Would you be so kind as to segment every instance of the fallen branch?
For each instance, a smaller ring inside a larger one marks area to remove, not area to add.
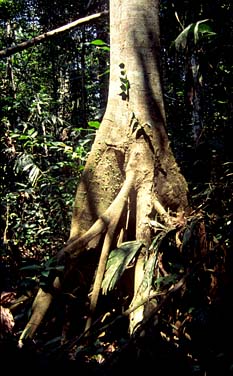
[[[0,51],[0,58],[3,58],[8,57],[16,53],[33,46],[42,43],[42,42],[58,35],[74,28],[81,24],[87,23],[92,20],[108,14],[108,11],[105,11],[95,14],[82,18],[79,19],[68,24],[45,33],[23,42]]]

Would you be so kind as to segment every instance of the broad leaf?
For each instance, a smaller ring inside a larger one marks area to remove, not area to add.
[[[175,40],[174,43],[176,49],[179,50],[180,48],[185,49],[187,45],[189,33],[193,30],[194,26],[194,24],[191,24],[185,28],[178,36]]]
[[[216,35],[216,33],[214,33],[209,25],[205,23],[209,21],[209,19],[204,19],[206,20],[203,20],[196,22],[194,29],[194,43],[197,44],[200,38],[202,38],[205,34],[205,36],[209,36]]]
[[[107,292],[113,289],[119,280],[126,268],[143,245],[140,241],[130,241],[122,243],[120,247],[115,249],[111,251],[107,262],[105,274],[104,279],[102,283],[102,288],[103,294],[107,294]]]
[[[178,36],[173,43],[174,47],[175,46],[176,50],[183,49],[187,48],[188,39],[190,36],[193,38],[194,44],[197,44],[202,37],[207,36],[211,36],[216,35],[216,33],[212,31],[211,27],[206,23],[210,20],[208,19],[204,19],[191,24],[186,27]]]

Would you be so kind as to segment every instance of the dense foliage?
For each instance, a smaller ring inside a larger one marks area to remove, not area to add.
[[[106,100],[107,91],[105,83],[108,71],[107,63],[109,51],[105,21],[100,20],[97,25],[84,26],[44,44],[21,52],[1,61],[1,155],[1,235],[3,252],[11,263],[21,267],[22,258],[35,257],[38,261],[45,259],[60,247],[67,240],[72,209],[72,204],[79,175],[82,170],[96,130],[99,125]],[[0,9],[4,16],[1,22],[1,48],[16,44],[71,21],[86,12],[80,3],[80,9],[76,9],[74,3],[68,1],[64,12],[63,1],[55,8],[48,7],[48,3],[39,1],[26,1],[21,3],[12,1],[1,1]],[[106,38],[106,42],[101,42],[100,35]]]
[[[191,5],[189,1],[176,1],[171,7],[168,1],[161,1],[162,56],[162,68],[164,80],[165,100],[169,134],[176,156],[189,183],[190,193],[190,201],[193,208],[201,207],[209,214],[217,217],[217,238],[226,240],[228,245],[232,246],[232,166],[232,149],[230,141],[233,135],[232,120],[232,63],[229,51],[232,45],[233,27],[230,15],[232,11],[232,5],[230,1],[199,1]],[[169,19],[169,29],[167,25],[167,19]]]
[[[106,105],[108,89],[109,49],[108,18],[100,18],[38,45],[0,60],[0,134],[1,162],[0,166],[1,218],[1,291],[29,297],[37,287],[41,275],[46,276],[49,258],[59,250],[68,238],[73,201],[77,184]],[[168,131],[175,155],[189,184],[191,204],[194,210],[202,209],[208,225],[207,231],[216,253],[207,267],[215,265],[217,273],[226,267],[225,260],[232,262],[232,189],[233,167],[231,139],[233,135],[232,116],[232,60],[230,50],[233,38],[232,10],[233,6],[231,0],[199,1],[163,1],[161,3],[161,64]],[[105,1],[54,1],[54,6],[43,0],[0,0],[0,50],[14,45],[79,18],[108,8]],[[201,323],[206,312],[206,302],[202,305],[193,306]],[[186,308],[180,302],[180,321],[185,319],[188,324],[189,314],[184,313]],[[15,331],[20,330],[20,314]],[[3,293],[2,304],[8,306]],[[183,341],[189,342],[184,330]],[[200,280],[195,280],[196,286],[200,287]],[[169,333],[165,323],[163,330]]]

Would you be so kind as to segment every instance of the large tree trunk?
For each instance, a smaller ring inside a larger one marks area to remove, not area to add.
[[[150,202],[157,198],[165,208],[173,211],[186,210],[188,206],[187,199],[187,184],[180,172],[170,148],[165,126],[165,116],[159,69],[159,6],[158,1],[151,1],[147,2],[136,0],[126,1],[122,0],[117,2],[111,2],[110,33],[111,37],[110,82],[108,103],[105,115],[95,140],[76,194],[71,228],[70,239],[81,236],[107,208],[116,196],[125,178],[125,170],[130,156],[133,150],[137,149],[137,175],[134,186],[139,206],[141,190],[150,192]],[[140,227],[140,220],[137,215],[137,238],[139,237]],[[122,90],[121,85],[125,83],[129,88]],[[147,197],[143,194],[144,203]],[[151,185],[151,189],[145,187]]]
[[[110,71],[110,83],[107,109],[88,159],[83,176],[77,190],[71,227],[70,240],[77,238],[83,235],[106,210],[115,198],[126,180],[129,170],[134,172],[134,179],[129,190],[129,207],[130,217],[128,227],[127,239],[135,238],[143,242],[146,248],[151,243],[152,233],[150,223],[158,209],[174,212],[187,211],[188,207],[187,196],[187,185],[184,178],[181,174],[172,153],[166,131],[166,125],[162,91],[160,79],[159,64],[160,37],[159,32],[159,1],[130,0],[121,0],[110,2],[110,34],[111,38]],[[135,292],[143,275],[143,267],[144,259],[143,252],[136,265]],[[135,315],[139,315],[142,320],[142,309],[134,312],[131,316],[131,322],[135,319]],[[114,246],[120,234],[115,232],[111,246]],[[125,228],[125,222],[118,226],[119,231]],[[91,242],[90,247],[95,247],[99,239],[95,243]],[[126,220],[123,215],[122,221]]]
[[[160,79],[159,64],[160,37],[159,32],[159,0],[116,0],[110,2],[110,82],[107,108],[102,122],[97,134],[76,193],[69,241],[64,251],[69,256],[64,281],[65,285],[75,267],[77,259],[82,251],[88,253],[88,249],[98,248],[101,254],[91,295],[90,316],[85,329],[89,329],[97,303],[109,251],[122,241],[136,239],[144,244],[136,264],[134,276],[134,297],[131,305],[133,306],[148,295],[148,290],[136,294],[144,274],[144,259],[152,240],[153,230],[151,223],[157,213],[165,219],[169,217],[168,213],[188,212],[187,185],[176,163],[168,140],[162,91]],[[132,311],[130,319],[130,331],[132,332],[136,324],[142,320],[144,312],[142,307]],[[88,281],[92,283],[93,273]]]

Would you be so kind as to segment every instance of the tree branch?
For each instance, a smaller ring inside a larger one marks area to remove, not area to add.
[[[110,12],[106,11],[104,11],[82,18],[81,18],[66,25],[45,33],[23,42],[0,51],[0,58],[3,58],[8,57],[16,53],[33,46],[43,42],[45,40],[51,39],[51,38],[56,36],[61,33],[63,33],[72,29],[76,27],[81,24],[87,23],[92,20],[108,14]]]

